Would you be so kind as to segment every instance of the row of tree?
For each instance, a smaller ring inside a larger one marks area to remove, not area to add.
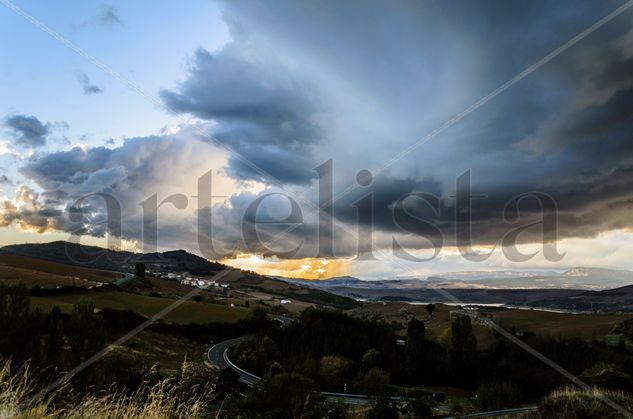
[[[310,378],[320,390],[359,392],[376,395],[401,394],[404,388],[435,385],[478,390],[486,407],[515,404],[526,401],[533,401],[566,383],[564,377],[518,346],[499,335],[491,346],[484,350],[478,349],[470,317],[458,316],[453,319],[449,328],[439,340],[427,336],[424,320],[413,318],[408,322],[406,344],[402,346],[398,344],[399,337],[392,326],[381,321],[352,318],[340,312],[309,309],[303,312],[299,319],[288,327],[266,331],[254,342],[242,344],[233,355],[242,367],[268,377],[280,374],[296,374]],[[604,387],[633,390],[633,355],[624,347],[610,347],[600,341],[589,342],[576,339],[544,339],[528,333],[521,337],[531,346],[572,373],[583,376],[589,382]]]

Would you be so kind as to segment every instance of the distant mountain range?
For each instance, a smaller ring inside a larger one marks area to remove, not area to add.
[[[350,276],[336,277],[324,280],[318,280],[284,279],[285,281],[317,288],[328,288],[341,287],[371,289],[384,289],[388,290],[407,289],[443,288],[450,289],[565,289],[588,290],[602,290],[620,287],[633,284],[633,271],[580,267],[575,267],[561,273],[550,271],[479,271],[459,272],[435,275],[424,278],[409,278],[365,281]]]
[[[293,284],[326,290],[332,293],[357,299],[381,301],[392,300],[418,302],[435,302],[469,304],[492,304],[579,311],[633,311],[633,272],[624,270],[615,270],[596,268],[576,267],[561,273],[550,271],[546,272],[540,271],[466,272],[445,274],[421,279],[413,278],[367,281],[348,276],[319,280],[282,279]]]

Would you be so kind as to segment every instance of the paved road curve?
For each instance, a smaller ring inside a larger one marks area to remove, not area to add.
[[[215,368],[219,370],[226,368],[230,368],[239,373],[240,381],[250,386],[262,378],[242,369],[232,362],[228,356],[228,349],[239,344],[253,339],[254,335],[248,335],[237,338],[224,341],[212,346],[207,352],[207,358],[210,364]],[[343,398],[348,404],[365,404],[372,400],[369,396],[358,394],[347,394],[331,392],[322,392],[320,393],[331,399],[338,399]]]
[[[230,368],[238,372],[241,381],[249,386],[253,384],[261,378],[240,368],[231,361],[228,356],[228,351],[231,347],[250,340],[254,339],[254,335],[248,335],[237,338],[224,341],[212,346],[207,352],[207,358],[209,363],[214,367],[219,370],[226,368]],[[286,327],[292,323],[294,319],[287,316],[279,315],[275,317],[276,321],[280,322],[282,327]]]
[[[254,339],[254,335],[247,335],[240,337],[223,341],[211,347],[207,352],[207,358],[209,363],[215,368],[219,370],[226,368],[231,368],[239,374],[240,381],[250,386],[262,378],[240,368],[232,362],[228,356],[228,352],[230,348],[244,342]],[[460,418],[476,418],[506,416],[528,412],[536,409],[536,407],[529,407],[525,408],[520,408],[492,411],[460,416]],[[372,398],[368,396],[360,394],[349,394],[330,392],[320,392],[330,399],[344,399],[347,404],[365,404],[370,402]],[[293,319],[288,317],[279,316],[275,319],[282,323],[283,327],[289,325]],[[393,397],[394,400],[401,400],[401,398]]]
[[[238,372],[241,381],[249,386],[255,383],[260,378],[253,374],[246,372],[232,363],[228,357],[228,351],[230,348],[239,344],[253,339],[254,335],[249,335],[224,341],[212,346],[207,352],[207,359],[212,366],[219,370],[230,368]]]

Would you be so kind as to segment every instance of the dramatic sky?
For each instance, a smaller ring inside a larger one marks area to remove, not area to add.
[[[431,1],[291,1],[91,2],[1,1],[0,10],[0,244],[67,239],[74,233],[81,234],[81,242],[140,250],[152,248],[142,217],[153,201],[161,203],[156,224],[159,249],[183,248],[204,256],[265,273],[313,278],[347,274],[368,278],[410,276],[453,270],[562,268],[583,265],[633,269],[633,69],[633,8],[629,8],[552,55],[548,55],[624,4],[623,0],[583,1]],[[333,213],[331,231],[322,229],[321,242],[333,242],[333,253],[318,252],[318,174],[332,164]],[[112,197],[120,206],[122,223],[106,223],[106,201],[98,196]],[[474,199],[470,210],[455,199],[468,189],[463,182],[469,176]],[[211,189],[198,191],[199,178],[210,172]],[[253,202],[262,202],[254,216],[243,217]],[[505,244],[504,239],[520,243],[514,254]],[[366,254],[371,229],[373,260]],[[365,210],[373,199],[373,217]],[[516,257],[516,251],[533,257]]]

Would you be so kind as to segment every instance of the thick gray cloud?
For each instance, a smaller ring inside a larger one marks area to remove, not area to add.
[[[312,168],[328,158],[334,158],[334,195],[352,182],[357,169],[373,169],[574,36],[619,5],[619,2],[478,2],[400,2],[321,2],[318,7],[305,2],[225,2],[225,17],[234,41],[216,53],[197,51],[187,80],[161,95],[172,111],[189,113],[216,122],[215,136],[239,151],[251,162],[288,184],[306,185],[303,194],[313,201],[316,194]],[[353,192],[335,204],[335,216],[346,224],[355,221],[353,203],[370,191],[374,193],[376,227],[385,232],[400,232],[393,220],[393,205],[404,193],[431,192],[442,202],[439,217],[420,205],[418,215],[434,219],[450,237],[455,235],[454,179],[470,169],[475,191],[488,197],[473,206],[473,240],[479,243],[494,243],[512,227],[502,217],[503,208],[518,194],[539,191],[554,197],[561,211],[560,237],[594,235],[604,230],[631,225],[623,215],[631,201],[633,153],[633,121],[630,110],[633,100],[633,34],[630,30],[630,17],[624,14],[427,144],[412,151],[376,177],[373,186]],[[239,178],[275,182],[236,157],[228,170]],[[534,202],[524,201],[521,213],[527,221],[540,216]],[[522,237],[527,241],[539,239],[529,231]]]
[[[46,137],[51,133],[51,128],[50,124],[43,124],[39,119],[34,116],[20,115],[13,115],[6,118],[4,125],[12,132],[15,144],[19,146],[30,147],[40,147],[46,145]]]
[[[238,48],[227,47],[215,55],[201,49],[196,52],[189,78],[178,86],[178,91],[164,91],[160,94],[170,109],[176,112],[187,112],[204,119],[213,120],[218,124],[214,131],[214,137],[235,151],[231,161],[230,172],[240,179],[270,180],[269,175],[284,182],[305,183],[314,177],[307,155],[319,137],[318,129],[314,121],[316,108],[313,88],[302,81],[295,79],[283,64],[271,59],[266,63],[250,62],[247,55]]]
[[[126,223],[126,235],[135,239],[141,237],[141,216],[139,204],[149,196],[162,190],[161,185],[169,185],[169,181],[164,178],[165,174],[184,170],[183,161],[176,158],[185,156],[191,151],[192,143],[189,137],[164,136],[157,136],[127,139],[121,147],[111,149],[104,147],[85,148],[75,147],[70,150],[35,156],[24,166],[20,169],[21,174],[36,184],[41,190],[32,206],[39,209],[58,210],[50,213],[51,222],[64,226],[61,230],[71,232],[77,229],[77,224],[69,221],[69,211],[76,201],[88,195],[105,193],[114,197],[120,203],[122,214],[122,222]],[[105,219],[105,205],[93,202],[100,200],[95,198],[86,202],[89,206],[95,206],[94,210],[85,212],[102,220]],[[98,222],[84,222],[87,228],[92,228],[91,234],[102,235],[106,232],[106,225]]]

